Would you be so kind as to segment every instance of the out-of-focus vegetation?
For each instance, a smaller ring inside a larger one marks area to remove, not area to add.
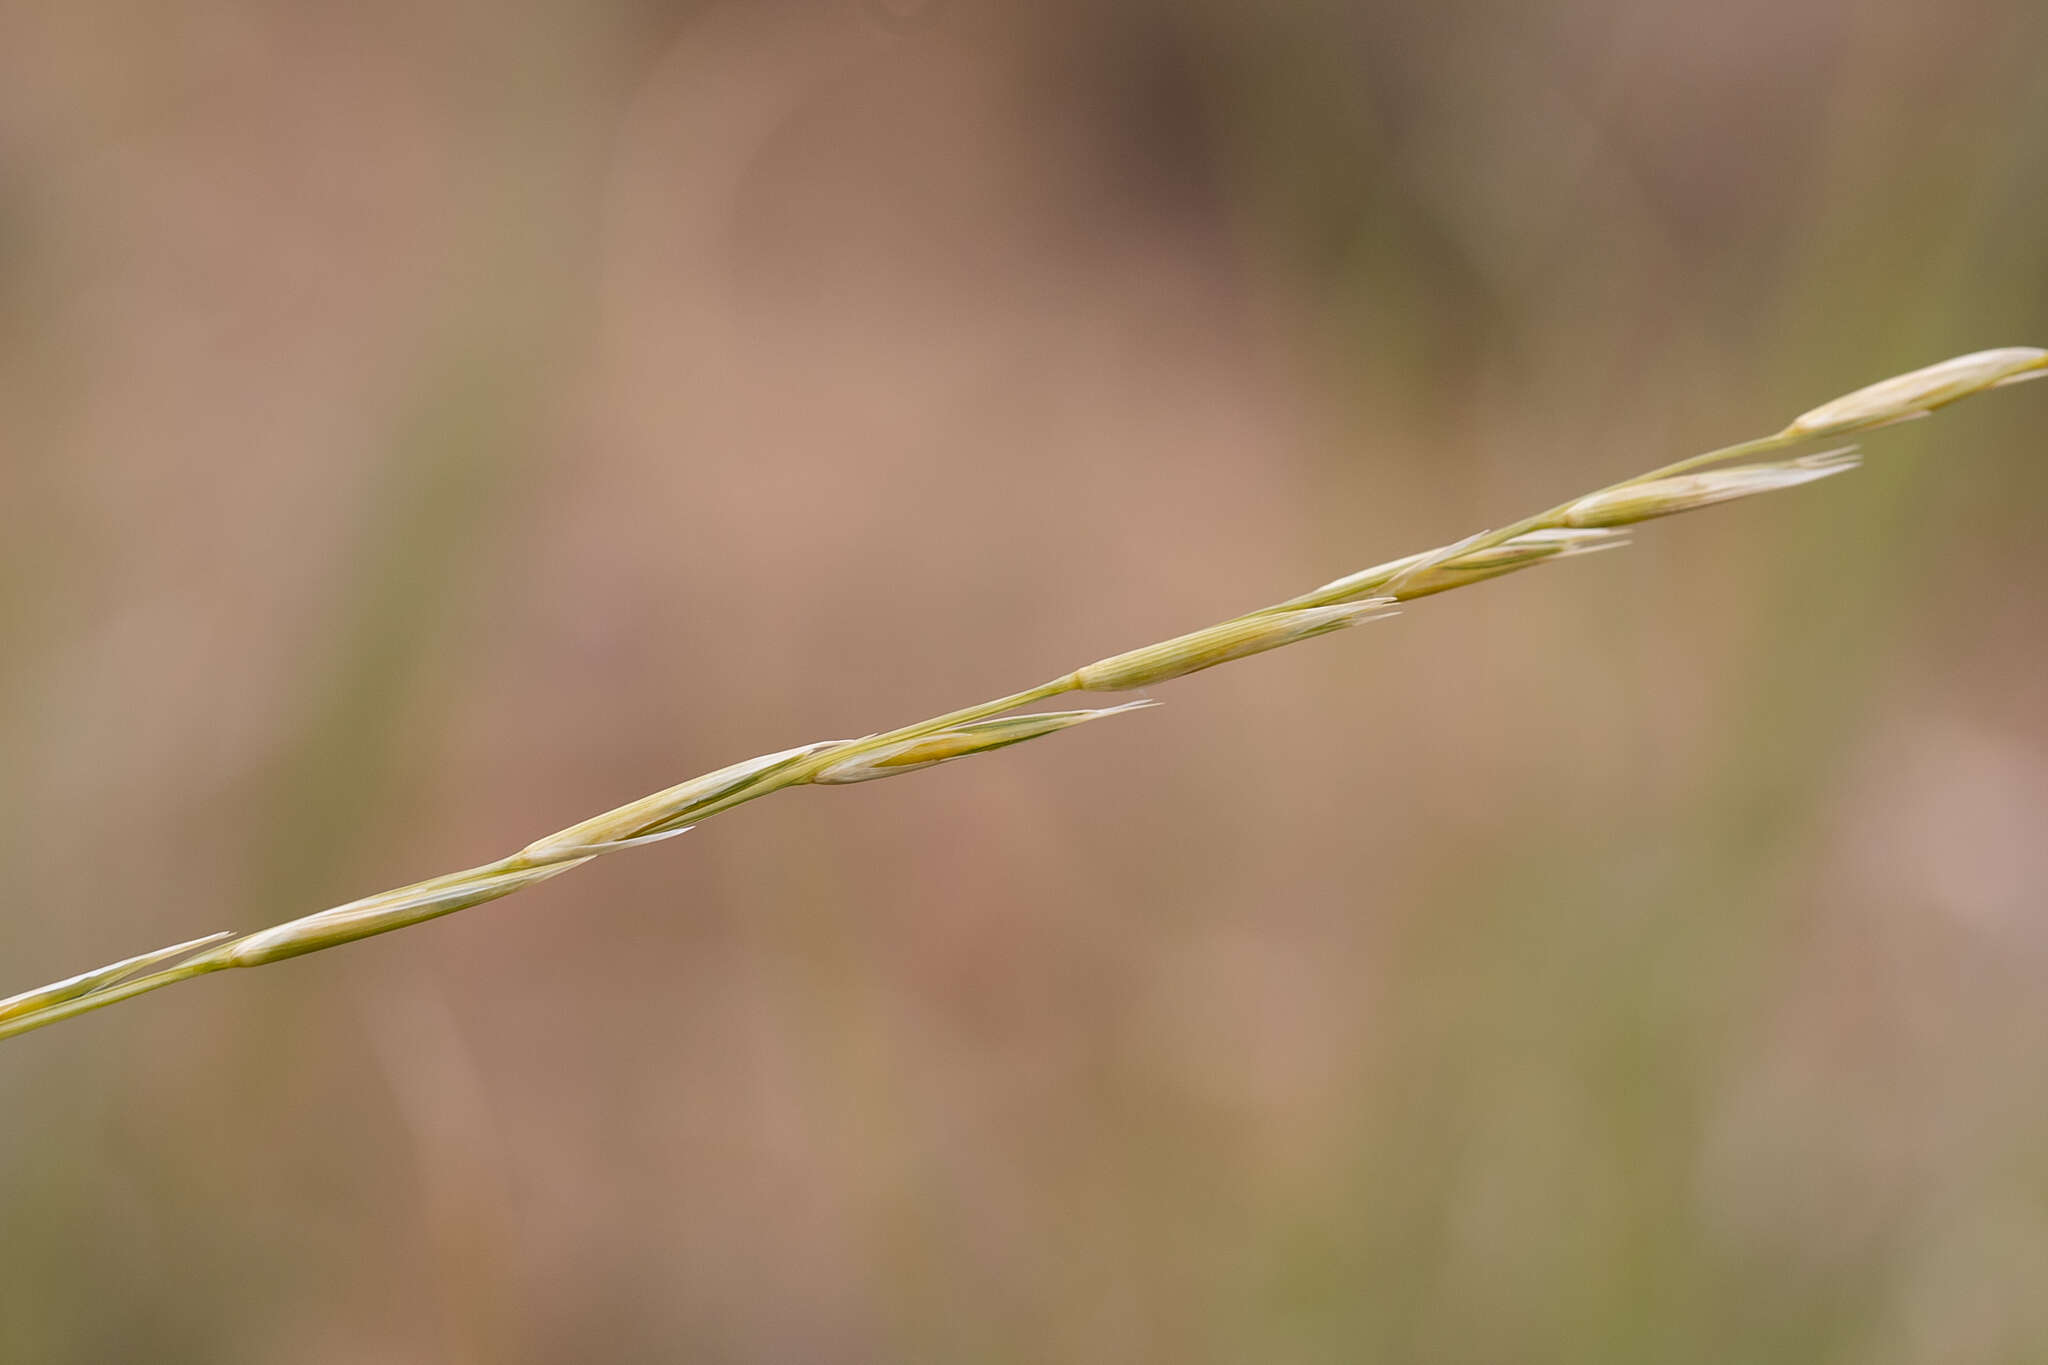
[[[948,5],[911,24],[848,4],[264,7],[15,4],[0,19],[0,839],[5,990],[226,924],[249,928],[447,867],[746,754],[912,720],[1760,429],[1823,395],[1958,351],[2048,337],[2048,14],[2027,3]],[[1138,1359],[2007,1362],[2048,1354],[2048,1003],[2041,630],[2048,583],[2039,389],[1872,438],[1854,477],[1667,527],[1626,551],[1420,604],[1397,624],[1185,683],[1148,722],[834,797],[794,797],[449,923],[67,1025],[0,1054],[0,1359]]]

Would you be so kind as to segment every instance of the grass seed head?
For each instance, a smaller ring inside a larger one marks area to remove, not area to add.
[[[390,928],[406,926],[491,901],[572,870],[588,858],[513,870],[482,869],[436,878],[297,919],[226,943],[206,955],[226,967],[249,967],[279,961],[368,937]]]
[[[2031,347],[2010,347],[1967,354],[1873,384],[1808,411],[1786,428],[1786,435],[1801,438],[1823,437],[1857,431],[1923,416],[1947,404],[2001,385],[2035,377],[2048,370],[2048,350]]]
[[[1406,565],[1398,570],[1388,591],[1403,602],[1524,569],[1536,563],[1619,548],[1629,543],[1626,535],[1610,529],[1573,527],[1530,531],[1497,545],[1450,558],[1433,566],[1417,568]]]
[[[830,746],[814,744],[740,762],[591,818],[529,845],[517,857],[529,866],[584,857],[602,846],[676,831],[706,808]]]
[[[823,769],[812,781],[829,785],[860,783],[912,772],[975,754],[986,753],[1106,717],[1158,705],[1147,699],[1114,707],[1006,717],[960,725],[921,738],[902,741],[852,755]]]
[[[18,1017],[93,993],[119,983],[153,966],[167,962],[230,937],[229,931],[222,932],[133,957],[0,1001],[0,1022]]]
[[[1776,434],[1711,451],[1515,523],[1340,579],[1314,592],[1213,627],[1099,661],[1063,679],[883,735],[812,745],[739,763],[582,822],[495,863],[437,877],[238,938],[197,940],[135,957],[0,1001],[0,1039],[225,968],[262,965],[404,927],[504,896],[571,870],[598,855],[667,838],[702,818],[793,785],[871,781],[990,751],[1148,704],[1021,716],[1002,714],[1071,690],[1118,691],[1139,688],[1391,613],[1393,601],[1471,583],[1537,563],[1626,543],[1610,528],[1832,476],[1856,465],[1848,449],[1775,464],[1731,466],[1727,462],[1815,437],[1861,430],[1918,417],[1988,388],[2048,377],[2048,350],[2009,348],[1963,356],[1873,385],[1813,409]]]
[[[1627,525],[1751,495],[1793,487],[1854,469],[1861,461],[1851,447],[1783,462],[1726,467],[1612,488],[1578,500],[1563,516],[1572,527],[1599,528]]]
[[[1082,690],[1115,692],[1139,689],[1320,634],[1394,614],[1392,599],[1372,598],[1361,602],[1296,610],[1243,618],[1092,663],[1073,674],[1073,685]]]
[[[1621,547],[1629,542],[1625,535],[1610,530],[1562,528],[1528,531],[1498,545],[1459,555],[1454,545],[1438,551],[1416,554],[1361,570],[1332,581],[1264,613],[1332,605],[1373,597],[1408,600],[1512,572],[1542,561]]]

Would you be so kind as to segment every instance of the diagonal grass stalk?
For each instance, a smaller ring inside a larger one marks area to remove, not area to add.
[[[1129,691],[1392,614],[1394,605],[1548,562],[1625,545],[1619,527],[1826,478],[1858,466],[1853,446],[1776,462],[1756,459],[1819,439],[1860,433],[1920,417],[1967,396],[2048,375],[2048,351],[2022,347],[1972,353],[1869,386],[1810,410],[1773,434],[1688,457],[1493,530],[1340,578],[1310,592],[1199,631],[1095,662],[1029,689],[884,733],[808,745],[735,764],[574,825],[493,863],[423,881],[238,937],[222,933],[134,957],[0,1001],[0,1040],[215,971],[265,965],[398,929],[503,897],[569,871],[605,854],[668,839],[723,811],[791,787],[866,782],[1017,744],[1150,705],[1140,702],[1100,709],[1007,715],[1068,693]]]

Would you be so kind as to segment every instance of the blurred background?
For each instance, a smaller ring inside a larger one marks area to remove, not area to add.
[[[1529,0],[1209,2],[284,3],[0,0],[0,995],[221,927],[247,930],[506,851],[595,811],[748,755],[917,720],[1512,518],[1958,351],[2048,339],[2048,12],[2034,0]],[[0,1358],[9,1361],[1551,1361],[1981,1363],[2048,1359],[2048,733],[2046,387],[1999,395],[1872,439],[1854,477],[1644,528],[1633,548],[1419,603],[1396,620],[1161,688],[1165,709],[891,784],[791,793],[490,907],[336,952],[173,990],[0,1047]]]

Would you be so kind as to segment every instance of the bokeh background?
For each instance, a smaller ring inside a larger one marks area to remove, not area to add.
[[[1293,0],[1289,3],[507,3],[0,2],[0,994],[214,928],[248,929],[500,853],[591,812],[749,754],[906,723],[1476,530],[1682,454],[1761,432],[1845,389],[1970,348],[2048,342],[2048,11],[2034,0]],[[2047,461],[2048,388],[2015,390],[1872,439],[1859,475],[1645,529],[1633,548],[1420,603],[1400,619],[1178,683],[1155,712],[890,784],[784,795],[508,901],[338,952],[187,986],[0,1046],[0,1358],[10,1362],[1085,1361],[2021,1362],[2048,1359]]]

